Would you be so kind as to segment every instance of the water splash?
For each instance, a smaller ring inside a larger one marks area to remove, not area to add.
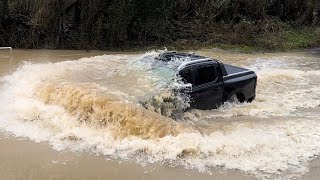
[[[139,103],[152,97],[160,97],[159,101],[166,99],[171,99],[172,94],[160,94],[169,88],[173,79],[168,79],[174,72],[156,63],[162,63],[149,61],[151,57],[156,57],[158,52],[151,52],[143,55],[107,55],[81,59],[76,61],[68,61],[56,63],[36,64],[26,63],[12,74],[2,78],[3,85],[0,91],[0,129],[21,137],[26,137],[38,142],[48,141],[55,149],[60,150],[68,149],[76,151],[88,151],[116,158],[132,159],[140,163],[161,163],[176,166],[182,165],[187,168],[194,168],[200,171],[209,171],[213,168],[218,167],[241,170],[261,178],[281,178],[287,179],[299,176],[308,171],[307,165],[309,160],[320,154],[320,132],[318,119],[319,97],[319,69],[311,67],[299,69],[300,63],[294,63],[280,57],[271,60],[268,66],[261,64],[268,60],[249,59],[252,67],[257,67],[258,81],[257,100],[249,104],[227,103],[218,109],[205,111],[195,110],[185,113],[180,121],[175,121],[169,118],[145,109]],[[305,109],[314,110],[314,115],[310,115]]]

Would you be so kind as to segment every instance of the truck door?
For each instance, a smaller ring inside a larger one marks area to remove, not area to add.
[[[215,108],[221,104],[223,95],[223,82],[221,77],[219,77],[217,69],[218,67],[217,63],[213,63],[211,62],[209,63],[201,64],[192,68],[194,75],[194,85],[192,89],[191,96],[192,101],[193,99],[193,104],[191,105],[195,108],[200,109],[210,109]]]

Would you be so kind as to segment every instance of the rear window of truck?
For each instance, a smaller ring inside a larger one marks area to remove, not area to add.
[[[179,74],[181,76],[182,80],[185,84],[190,84],[194,85],[194,75],[193,70],[189,69],[184,69],[186,70],[182,70]]]
[[[217,73],[216,73],[214,65],[204,65],[206,66],[201,66],[197,68],[198,74],[198,78],[196,78],[195,85],[199,85],[214,81],[217,79]]]

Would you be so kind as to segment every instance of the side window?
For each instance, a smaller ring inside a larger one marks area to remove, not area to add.
[[[180,71],[179,74],[181,77],[184,83],[188,84],[189,83],[193,85],[194,85],[194,75],[192,70],[190,69],[187,69]]]
[[[214,65],[204,65],[206,66],[201,66],[197,68],[198,72],[198,77],[196,81],[195,85],[199,85],[214,81],[217,77],[217,73],[216,73]]]

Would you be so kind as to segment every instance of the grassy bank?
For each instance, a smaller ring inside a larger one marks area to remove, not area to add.
[[[262,52],[277,51],[299,50],[301,49],[320,46],[320,26],[298,26],[276,20],[270,20],[256,25],[254,22],[241,22],[235,25],[216,24],[214,27],[207,27],[195,26],[201,28],[193,29],[191,35],[177,40],[173,43],[172,48],[185,49],[192,47],[197,48],[208,47],[235,50],[245,52],[251,52],[258,51]]]
[[[227,31],[223,28],[219,29],[218,27],[214,32],[208,33],[199,33],[198,32],[199,36],[194,36],[182,38],[172,42],[160,44],[150,44],[149,46],[135,47],[125,47],[125,49],[119,48],[113,50],[123,50],[127,49],[136,50],[145,50],[156,49],[165,47],[169,49],[176,50],[194,49],[209,48],[218,48],[228,50],[232,50],[246,53],[257,52],[269,52],[282,51],[301,50],[306,48],[319,47],[320,45],[320,27],[294,27],[286,26],[286,28],[275,31],[270,31],[258,33],[253,33],[250,30],[244,29],[239,33]]]

